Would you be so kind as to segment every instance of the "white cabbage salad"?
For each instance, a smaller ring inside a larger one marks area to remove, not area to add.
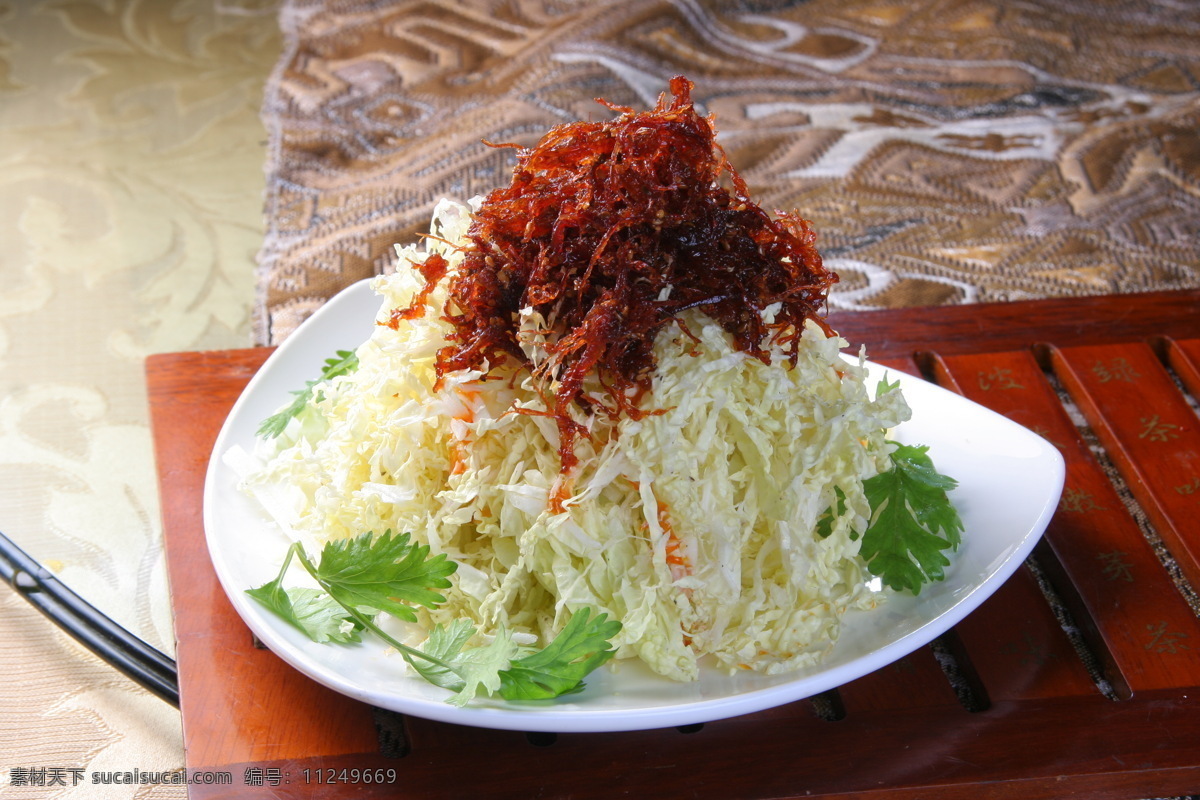
[[[512,183],[468,204],[443,199],[435,208],[429,234],[399,248],[392,270],[372,283],[381,301],[373,334],[352,353],[341,351],[291,404],[264,422],[254,453],[230,451],[226,461],[293,542],[275,580],[247,592],[315,641],[352,645],[367,632],[391,645],[420,677],[455,692],[448,702],[463,705],[481,692],[510,701],[549,699],[580,690],[585,675],[605,663],[637,660],[668,680],[692,681],[704,667],[774,674],[816,665],[835,646],[847,612],[873,608],[892,590],[918,592],[924,583],[942,578],[963,526],[946,493],[955,481],[936,472],[923,447],[889,442],[887,432],[910,417],[897,383],[867,387],[865,361],[840,354],[848,345],[823,319],[827,290],[838,277],[824,268],[810,224],[795,212],[770,215],[757,206],[690,99],[691,82],[676,76],[655,109],[643,114],[616,107],[617,120],[556,125],[534,148],[519,148]],[[285,589],[282,580],[295,559],[319,587]],[[399,621],[403,642],[376,621],[386,616]]]
[[[862,482],[889,468],[888,430],[910,415],[900,392],[888,386],[875,398],[864,383],[865,367],[840,357],[846,342],[808,323],[793,367],[773,343],[768,364],[735,348],[726,332],[699,310],[684,311],[683,320],[698,342],[673,325],[661,329],[653,345],[657,368],[641,407],[663,410],[639,419],[584,416],[591,435],[576,444],[580,462],[562,513],[554,513],[547,498],[560,472],[558,428],[549,416],[514,412],[513,408],[548,410],[528,370],[512,370],[508,380],[482,380],[477,369],[450,373],[437,388],[433,358],[451,331],[443,317],[447,284],[462,261],[471,207],[443,200],[435,211],[430,238],[401,248],[394,272],[373,281],[381,300],[380,320],[411,303],[425,283],[414,266],[438,252],[450,269],[427,297],[428,311],[393,328],[381,323],[357,350],[358,369],[326,382],[278,438],[261,440],[243,487],[261,501],[288,535],[317,550],[325,541],[387,530],[405,532],[460,565],[444,605],[420,611],[427,625],[467,617],[485,632],[501,627],[546,641],[581,607],[593,608],[621,622],[616,659],[636,658],[667,679],[694,681],[706,656],[725,669],[777,673],[815,664],[833,647],[846,611],[870,608],[880,600],[858,549],[872,516]],[[522,318],[523,343],[534,364],[539,359],[540,318],[530,312]],[[817,535],[818,519],[838,501],[836,486],[844,496],[845,512],[833,518],[829,536]]]

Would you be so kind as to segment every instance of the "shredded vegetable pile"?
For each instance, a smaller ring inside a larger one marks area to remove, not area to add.
[[[693,310],[684,319],[697,340],[668,327],[655,340],[656,373],[643,406],[663,411],[640,418],[591,416],[589,436],[578,442],[579,468],[562,514],[549,509],[549,494],[559,473],[558,428],[551,417],[512,410],[550,411],[529,373],[514,370],[509,379],[481,381],[478,369],[447,374],[436,389],[435,355],[452,330],[438,314],[426,314],[392,328],[381,324],[357,352],[357,370],[330,380],[278,438],[261,441],[262,464],[245,481],[289,533],[318,549],[325,541],[388,529],[408,532],[459,565],[455,583],[431,623],[467,616],[486,631],[502,626],[540,638],[553,634],[579,608],[599,609],[622,623],[616,657],[637,656],[659,674],[679,680],[693,680],[706,653],[726,667],[776,672],[814,663],[834,644],[843,612],[875,603],[858,541],[871,516],[862,483],[888,467],[890,447],[884,433],[908,417],[898,390],[871,398],[860,367],[840,358],[844,341],[808,325],[794,366],[775,348],[768,363],[735,349],[724,329]],[[443,201],[425,245],[404,248],[401,262],[422,264],[431,251],[457,265],[471,209]],[[381,320],[410,303],[423,287],[419,271],[402,267],[374,284],[382,297]],[[818,520],[837,500],[835,486],[845,500],[828,536],[816,535]],[[536,352],[540,326],[530,318],[524,345]],[[439,284],[424,301],[436,308],[445,303],[445,284]]]
[[[566,269],[558,292],[545,289],[554,274],[550,246],[539,249],[522,294],[512,289],[516,267],[497,270],[494,255],[519,249],[502,243],[490,256],[479,232],[490,201],[440,202],[427,237],[399,249],[395,270],[373,282],[381,301],[374,334],[354,352],[340,352],[289,408],[265,423],[255,453],[231,453],[244,485],[294,541],[306,569],[320,573],[302,554],[322,551],[337,565],[385,531],[401,533],[437,563],[435,602],[419,602],[403,617],[436,648],[454,626],[469,623],[469,635],[548,643],[580,618],[597,624],[612,650],[579,644],[591,668],[609,657],[640,660],[659,675],[683,682],[696,679],[703,664],[775,674],[815,664],[835,645],[845,612],[875,606],[885,586],[918,591],[922,583],[940,578],[961,526],[944,495],[954,482],[936,473],[921,448],[903,448],[885,437],[910,414],[895,383],[867,387],[864,363],[841,357],[847,344],[812,312],[833,277],[821,269],[806,222],[768,226],[734,173],[734,194],[720,195],[709,169],[704,190],[717,198],[713,220],[748,219],[771,236],[800,236],[792,250],[777,246],[771,288],[749,296],[745,273],[724,256],[736,232],[716,235],[703,280],[687,284],[687,247],[670,251],[660,271],[650,250],[637,250],[636,269],[657,275],[653,291],[637,290],[619,263]],[[324,618],[326,639],[344,639],[370,623],[353,605]],[[271,583],[255,596],[298,618],[297,601]],[[640,247],[656,229],[640,228],[628,237],[600,235],[606,246]],[[580,332],[602,333],[605,350],[590,351]],[[637,351],[636,368],[624,373],[611,360]],[[659,114],[682,114],[678,90],[674,105],[660,101]],[[563,297],[590,293],[590,305],[571,306]],[[784,271],[803,279],[790,294]],[[572,234],[549,227],[547,243]],[[620,121],[636,126],[637,116],[626,110]],[[480,299],[499,281],[507,290]]]

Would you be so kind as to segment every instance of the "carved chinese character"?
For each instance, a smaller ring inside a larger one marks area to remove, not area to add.
[[[1091,494],[1083,490],[1072,487],[1068,487],[1064,492],[1060,501],[1060,507],[1065,511],[1075,513],[1090,511],[1107,510],[1098,505]]]
[[[1025,388],[1012,376],[1012,369],[997,367],[986,373],[978,371],[978,386],[985,391],[989,391],[994,388],[1003,390],[1020,389]]]
[[[1187,638],[1187,634],[1168,631],[1167,622],[1159,622],[1157,626],[1152,624],[1145,626],[1151,635],[1150,641],[1144,648],[1160,653],[1176,653],[1180,650],[1186,650],[1190,648],[1181,641]]]
[[[1135,582],[1132,572],[1132,566],[1127,559],[1127,554],[1121,551],[1114,551],[1106,553],[1100,553],[1095,557],[1102,563],[1102,574],[1111,581]]]
[[[1137,436],[1148,441],[1163,442],[1179,438],[1178,425],[1162,421],[1157,414],[1150,417],[1139,418],[1144,428]]]
[[[1134,382],[1140,375],[1124,357],[1112,358],[1107,365],[1102,361],[1096,361],[1092,368],[1092,372],[1096,374],[1101,383],[1107,383],[1111,381]]]
[[[1197,477],[1188,483],[1173,487],[1178,494],[1185,495],[1192,495],[1200,492],[1200,477]]]

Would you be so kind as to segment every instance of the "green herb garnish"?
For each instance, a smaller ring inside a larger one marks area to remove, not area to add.
[[[303,389],[291,392],[295,397],[291,404],[279,412],[264,420],[256,433],[263,438],[275,438],[285,430],[288,422],[302,412],[309,402],[316,397],[315,387],[327,380],[353,372],[358,366],[357,354],[353,351],[337,350],[335,356],[326,360],[319,378],[307,382]]]
[[[872,511],[871,522],[863,536],[860,552],[870,571],[891,588],[919,593],[922,584],[943,579],[944,569],[950,563],[943,551],[957,549],[961,542],[962,522],[946,493],[958,484],[954,479],[940,473],[935,468],[925,446],[898,445],[892,456],[893,468],[864,481],[864,490]]]
[[[958,484],[954,479],[937,472],[924,446],[898,445],[892,456],[892,468],[864,481],[863,488],[871,509],[871,522],[862,537],[860,553],[872,574],[880,577],[887,586],[897,590],[909,589],[916,595],[924,584],[943,579],[944,569],[950,563],[942,551],[957,549],[961,542],[962,522],[946,493]],[[816,532],[822,539],[831,535],[836,518],[845,513],[845,495],[840,487],[835,487],[836,502],[817,520]]]
[[[488,644],[468,646],[477,631],[469,621],[459,620],[449,626],[435,625],[422,650],[403,644],[381,629],[375,621],[381,612],[409,621],[417,621],[414,604],[435,608],[445,600],[437,590],[448,588],[457,565],[442,554],[430,557],[428,547],[410,543],[408,534],[394,535],[389,531],[377,537],[369,532],[353,539],[326,543],[315,565],[299,543],[292,544],[276,579],[246,593],[317,642],[359,643],[362,631],[369,631],[397,649],[410,665],[428,681],[454,692],[448,702],[461,706],[480,694],[496,695],[507,700],[541,700],[582,690],[584,677],[615,655],[610,641],[621,629],[620,623],[586,609],[576,612],[556,638],[542,649],[520,647],[505,630],[498,631]],[[320,588],[284,588],[282,579],[294,557]]]

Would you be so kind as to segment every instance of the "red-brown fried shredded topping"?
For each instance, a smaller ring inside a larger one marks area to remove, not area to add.
[[[388,326],[396,330],[401,320],[408,320],[417,318],[423,315],[428,297],[435,287],[444,277],[449,266],[445,258],[440,253],[433,253],[422,263],[415,266],[425,280],[425,284],[406,309],[392,309]]]
[[[577,122],[554,127],[531,149],[519,149],[511,185],[492,192],[475,215],[468,234],[471,244],[458,271],[451,279],[446,317],[455,327],[448,346],[437,353],[437,375],[472,367],[486,372],[512,358],[546,380],[561,438],[560,455],[564,475],[576,464],[574,445],[583,429],[570,416],[571,406],[639,417],[638,399],[649,387],[655,364],[652,348],[656,334],[687,308],[700,308],[729,333],[738,349],[766,361],[768,340],[773,337],[794,360],[805,321],[811,319],[826,327],[821,317],[828,289],[838,278],[823,267],[809,222],[792,213],[772,218],[749,199],[746,185],[717,145],[712,121],[697,114],[691,100],[692,82],[677,75],[651,112],[608,106],[621,115],[608,122]],[[520,310],[530,306],[546,319],[548,361],[535,368],[518,344]],[[595,377],[612,406],[598,409],[581,392],[587,377]],[[441,264],[422,272],[429,288],[443,276]],[[781,304],[771,323],[764,322],[761,311],[773,304]]]

